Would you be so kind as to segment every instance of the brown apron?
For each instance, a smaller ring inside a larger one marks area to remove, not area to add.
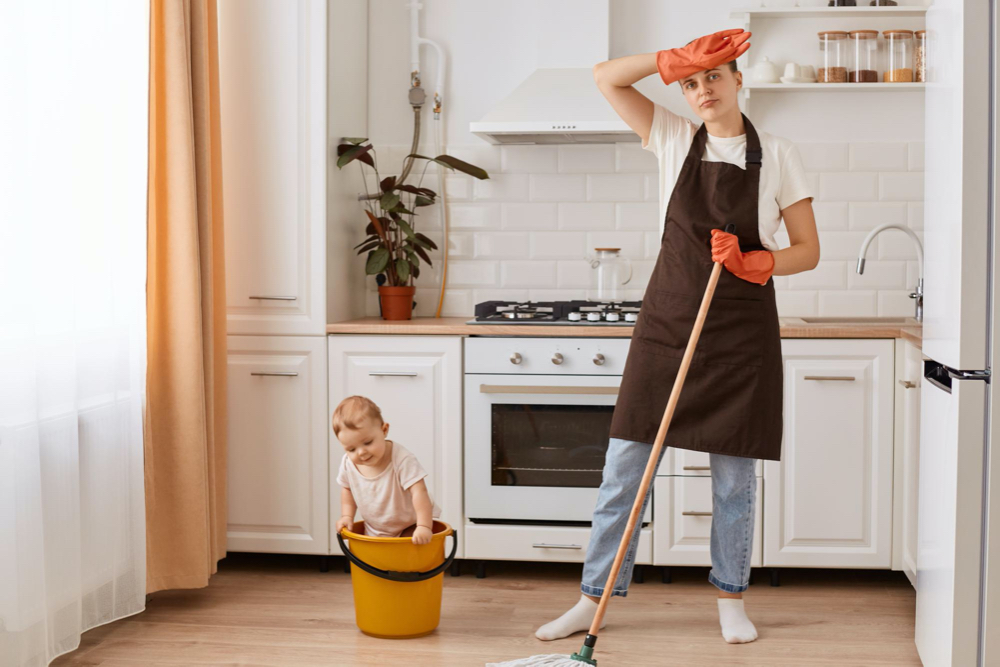
[[[734,223],[741,251],[763,250],[758,233],[758,196],[762,154],[758,134],[744,115],[747,142],[745,170],[731,163],[702,161],[708,133],[703,123],[696,133],[669,201],[660,249],[633,332],[611,426],[611,437],[653,444],[715,262],[711,258],[711,230]],[[665,440],[665,446],[737,456],[780,461],[783,419],[783,374],[779,326],[773,279],[762,285],[743,280],[723,267]]]

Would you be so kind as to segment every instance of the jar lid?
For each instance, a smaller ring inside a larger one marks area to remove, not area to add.
[[[848,32],[844,31],[830,30],[832,31],[823,31],[818,33],[818,35],[821,39],[832,40],[846,39],[848,36]]]
[[[875,39],[879,34],[877,30],[857,30],[849,32],[849,36],[853,39]]]
[[[887,37],[894,36],[898,38],[902,38],[911,37],[914,33],[910,30],[883,30],[883,35]]]
[[[927,31],[925,29],[921,29],[914,32],[915,37],[916,36],[925,36]]]
[[[595,251],[610,251],[617,252],[621,250],[621,248],[613,247],[597,247],[599,248],[594,248]]]

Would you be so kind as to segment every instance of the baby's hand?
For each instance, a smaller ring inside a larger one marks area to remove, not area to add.
[[[337,523],[336,528],[336,532],[339,533],[343,528],[351,529],[353,526],[354,518],[347,516],[342,516]]]
[[[415,528],[415,529],[411,539],[413,543],[419,545],[430,543],[433,534],[430,528],[419,526]]]

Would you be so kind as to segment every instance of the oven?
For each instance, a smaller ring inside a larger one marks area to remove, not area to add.
[[[629,338],[470,337],[465,340],[464,413],[465,516],[474,523],[590,523],[596,502],[609,438],[611,420],[629,345]]]

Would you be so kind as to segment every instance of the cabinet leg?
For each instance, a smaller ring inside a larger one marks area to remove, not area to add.
[[[662,583],[667,584],[671,584],[672,580],[671,568],[669,566],[665,566],[661,568],[661,573]]]
[[[450,568],[450,573],[452,577],[456,577],[460,576],[460,564],[458,560],[454,560]]]
[[[476,568],[476,579],[482,579],[486,577],[486,566],[485,561],[477,561]]]
[[[780,585],[779,574],[779,568],[770,568],[770,584],[772,587],[776,587]]]
[[[319,569],[321,573],[329,572],[330,558],[329,556],[320,556],[320,565]]]
[[[639,565],[635,565],[633,571],[633,581],[638,584],[644,583],[644,573],[643,566]]]

